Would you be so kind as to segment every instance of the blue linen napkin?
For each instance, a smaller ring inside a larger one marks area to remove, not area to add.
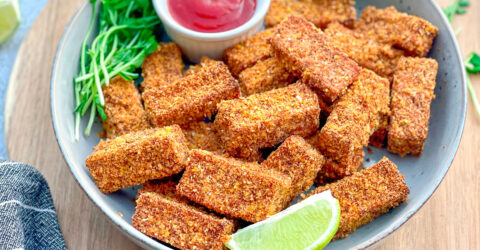
[[[0,249],[66,249],[65,243],[61,233],[52,199],[48,185],[43,176],[34,168],[25,164],[8,161],[0,160]]]

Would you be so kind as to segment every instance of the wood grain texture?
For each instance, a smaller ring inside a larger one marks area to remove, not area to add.
[[[50,117],[50,103],[49,96],[51,71],[56,50],[64,30],[75,11],[81,4],[83,0],[51,0],[35,22],[20,49],[12,74],[8,93],[5,113],[6,121],[7,145],[10,159],[25,162],[38,168],[46,178],[50,186],[62,231],[69,249],[134,249],[139,248],[116,229],[106,216],[91,202],[70,173],[56,142]],[[474,249],[480,247],[480,160],[480,118],[474,114],[473,105],[469,102],[464,134],[460,147],[453,164],[445,179],[431,198],[418,213],[403,226],[383,242],[377,249]],[[472,6],[467,10],[467,15],[456,17],[454,27],[462,26],[463,30],[458,38],[465,57],[469,51],[480,51],[480,2],[471,0]],[[471,78],[476,90],[480,95],[480,76]],[[440,5],[445,6],[452,0],[439,0]]]
[[[25,162],[37,168],[45,176],[50,187],[57,212],[61,229],[69,249],[135,249],[139,247],[121,233],[88,197],[74,179],[62,156],[56,141],[50,116],[50,83],[51,71],[58,44],[69,21],[78,7],[82,4],[83,0],[50,0],[35,22],[21,46],[15,66],[12,72],[6,106],[6,120],[7,146],[10,159]]]

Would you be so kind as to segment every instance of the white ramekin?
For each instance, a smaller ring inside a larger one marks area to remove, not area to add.
[[[152,0],[156,11],[163,23],[165,30],[169,37],[179,45],[187,58],[193,62],[198,63],[203,56],[207,56],[211,58],[218,59],[223,55],[224,50],[255,34],[262,29],[264,18],[268,10],[271,0],[257,0],[257,6],[254,14],[251,19],[244,24],[232,30],[215,33],[204,33],[191,30],[184,27],[175,21],[168,10],[167,0]]]

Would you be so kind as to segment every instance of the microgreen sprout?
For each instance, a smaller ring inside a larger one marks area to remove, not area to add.
[[[102,87],[110,84],[110,79],[118,75],[129,81],[138,78],[139,74],[135,72],[141,65],[145,57],[154,51],[158,45],[153,32],[159,25],[160,21],[153,8],[150,0],[133,0],[129,1],[117,0],[101,0],[100,9],[97,8],[96,0],[90,0],[92,7],[92,18],[81,48],[79,73],[74,80],[75,107],[74,111],[75,127],[75,139],[78,140],[80,135],[80,119],[90,109],[88,124],[84,131],[85,135],[89,136],[95,118],[97,114],[104,122],[107,118],[104,108],[105,102]],[[97,15],[98,17],[98,33],[89,46],[88,44],[94,31]]]
[[[466,71],[470,74],[476,74],[480,73],[480,57],[477,53],[473,52],[469,54],[469,56],[465,62]],[[475,108],[479,116],[480,116],[480,104],[478,100],[474,89],[470,79],[471,78],[467,77],[467,88],[470,95]]]

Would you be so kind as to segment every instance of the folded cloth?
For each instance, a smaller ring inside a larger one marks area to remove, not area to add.
[[[25,164],[0,160],[0,249],[66,249],[65,243],[61,233],[51,195],[48,185],[43,176],[34,168]]]

